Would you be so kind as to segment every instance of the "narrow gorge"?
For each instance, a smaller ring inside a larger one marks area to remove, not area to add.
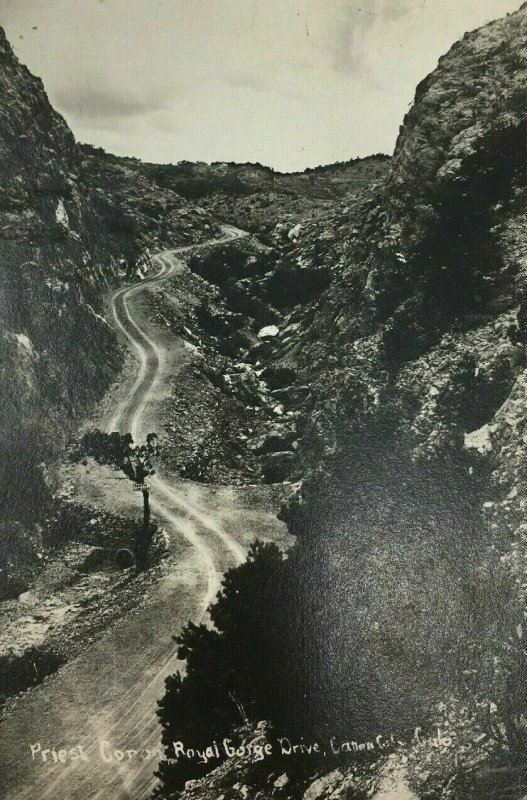
[[[2,31],[0,38],[0,460],[2,467],[0,561],[0,657],[2,797],[11,800],[33,797],[192,800],[524,800],[527,792],[526,495],[527,191],[527,9],[526,3],[516,12],[464,35],[418,85],[391,156],[379,154],[286,174],[258,164],[225,162],[148,163],[77,142],[64,119],[51,107],[41,81],[20,64]],[[148,478],[153,524],[146,571],[118,561],[117,553],[134,555],[146,480],[134,485],[92,446],[114,432],[142,443],[154,431],[160,444],[153,477]],[[51,773],[41,752],[77,748],[88,754]]]

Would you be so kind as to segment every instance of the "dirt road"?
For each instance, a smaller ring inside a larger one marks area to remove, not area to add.
[[[4,800],[137,800],[148,797],[155,783],[153,773],[160,758],[160,730],[156,716],[156,701],[162,696],[165,677],[179,668],[173,637],[190,618],[196,622],[204,620],[207,606],[216,594],[224,571],[243,560],[248,543],[264,525],[283,536],[282,527],[269,512],[236,507],[236,497],[228,492],[222,503],[220,492],[189,484],[175,484],[168,476],[158,475],[152,480],[152,507],[155,514],[163,519],[173,554],[171,564],[147,605],[122,620],[74,660],[29,693],[0,728],[0,797]],[[182,268],[177,254],[186,248],[157,255],[160,271],[155,277],[115,293],[112,306],[116,325],[138,355],[137,378],[107,424],[109,430],[131,431],[135,440],[141,440],[153,418],[156,392],[170,365],[169,353],[155,327],[137,319],[134,308],[141,295]],[[225,228],[225,241],[242,235],[233,228]],[[112,503],[111,486],[105,502]]]

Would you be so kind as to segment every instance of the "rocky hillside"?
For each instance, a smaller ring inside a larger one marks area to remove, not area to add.
[[[156,168],[152,176],[157,181],[174,187],[185,196],[197,196],[201,204],[222,221],[229,222],[256,235],[265,243],[269,243],[268,237],[277,224],[288,225],[290,229],[300,222],[322,218],[332,212],[336,201],[354,193],[378,180],[385,174],[390,158],[380,154],[375,156],[306,170],[302,173],[283,174],[257,164],[241,164],[221,163],[208,165],[200,164],[187,164]]]
[[[524,255],[527,205],[525,156],[527,51],[524,40],[527,23],[527,7],[464,37],[440,61],[438,68],[418,86],[414,106],[404,120],[387,178],[375,191],[363,194],[346,213],[347,233],[327,253],[335,278],[316,305],[307,311],[295,339],[303,345],[294,352],[295,364],[305,377],[315,378],[308,429],[304,440],[306,460],[325,453],[332,458],[361,431],[389,426],[413,461],[428,463],[443,457],[459,463],[470,457],[478,462],[470,474],[478,477],[506,459],[519,459],[510,444],[493,446],[505,409],[519,393],[524,367],[526,269]],[[281,345],[282,361],[288,363],[290,347]],[[513,488],[500,477],[500,493]],[[516,428],[509,414],[510,438]]]
[[[404,120],[386,179],[374,192],[366,192],[353,204],[346,233],[332,250],[334,281],[295,331],[285,329],[278,364],[299,369],[301,384],[311,384],[312,392],[304,411],[299,461],[310,473],[286,515],[294,532],[304,539],[324,538],[329,568],[323,572],[328,587],[354,585],[352,608],[335,597],[335,637],[340,640],[346,625],[358,624],[365,654],[364,675],[375,669],[379,680],[372,707],[383,720],[387,707],[394,725],[410,716],[412,707],[425,714],[419,695],[440,700],[443,691],[460,691],[472,669],[472,694],[499,707],[509,743],[523,741],[519,716],[524,701],[506,699],[523,674],[523,618],[527,550],[524,538],[525,489],[521,473],[527,457],[524,438],[525,399],[527,175],[526,167],[527,95],[527,6],[516,13],[467,35],[440,60],[438,68],[418,86],[413,107]],[[345,547],[349,558],[339,563],[334,556]],[[491,592],[496,605],[489,609],[484,593]],[[447,797],[439,792],[421,796]]]
[[[281,173],[260,164],[220,162],[210,164],[187,162],[164,165],[143,163],[133,158],[119,158],[103,155],[106,164],[120,165],[121,169],[139,173],[162,192],[176,193],[190,201],[197,202],[222,222],[233,224],[262,238],[271,232],[277,223],[291,222],[290,227],[302,220],[323,217],[332,211],[336,201],[352,194],[380,179],[386,172],[390,157],[380,154],[307,170],[301,173]],[[95,153],[92,148],[82,147],[85,153]]]
[[[82,181],[88,187],[97,218],[105,234],[105,241],[123,253],[132,241],[138,244],[137,251],[145,247],[152,249],[196,243],[219,233],[219,227],[214,218],[196,203],[190,203],[173,188],[160,186],[141,162],[135,159],[117,157],[107,153],[103,149],[85,145],[79,145],[79,168]],[[132,250],[132,259],[138,254]]]
[[[0,538],[0,582],[4,585],[19,564],[36,558],[39,536],[32,527],[46,512],[51,480],[50,464],[63,447],[77,415],[100,394],[119,368],[120,356],[113,331],[102,316],[102,295],[108,288],[108,282],[135,270],[146,248],[208,238],[218,229],[208,214],[169,191],[162,192],[125,169],[107,167],[96,153],[80,149],[63,118],[52,109],[41,81],[19,63],[5,37],[0,30],[0,464],[3,477],[0,494],[3,521],[8,528]],[[24,523],[10,536],[13,518]]]
[[[351,190],[370,183],[384,174],[389,158],[385,155],[380,154],[303,170],[296,173],[281,173],[257,163],[216,162],[209,164],[198,162],[181,162],[175,165],[163,165],[145,164],[142,169],[159,184],[169,186],[186,198],[203,199],[212,195],[248,195],[274,191],[279,194],[316,199],[334,199],[342,196]]]
[[[313,714],[332,715],[335,729],[348,722],[352,737],[374,737],[375,732],[425,730],[429,739],[405,737],[393,755],[367,759],[367,779],[348,766],[330,772],[313,768],[311,784],[292,786],[290,773],[273,764],[266,772],[237,760],[188,788],[184,797],[201,798],[224,792],[230,780],[240,797],[393,798],[440,800],[519,800],[525,796],[526,731],[525,726],[525,600],[527,563],[525,465],[527,278],[525,256],[527,241],[527,8],[465,35],[417,88],[414,104],[404,120],[393,158],[382,181],[333,208],[330,225],[323,218],[284,232],[307,275],[321,255],[331,280],[307,302],[285,309],[272,341],[252,355],[254,367],[275,376],[286,416],[291,411],[298,440],[294,453],[283,436],[277,448],[289,453],[289,478],[302,481],[284,514],[303,554],[305,589],[306,638],[321,658],[312,681],[324,687],[323,708],[313,705]]]

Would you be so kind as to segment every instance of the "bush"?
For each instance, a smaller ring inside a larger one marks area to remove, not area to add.
[[[185,678],[178,673],[167,679],[165,696],[159,705],[158,713],[163,729],[162,739],[167,757],[173,758],[172,742],[183,741],[187,747],[201,748],[215,739],[220,739],[247,722],[282,716],[282,710],[293,687],[289,686],[284,633],[270,609],[284,609],[289,564],[275,545],[257,542],[251,547],[246,563],[226,573],[220,595],[210,611],[216,629],[190,623],[177,638],[179,657],[186,659],[187,666]],[[193,761],[171,762],[163,761],[158,774],[166,791],[176,791],[187,779],[200,776],[211,768]]]

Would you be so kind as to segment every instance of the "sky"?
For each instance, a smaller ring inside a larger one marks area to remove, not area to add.
[[[182,161],[257,161],[288,172],[378,152],[392,153],[402,118],[411,103],[417,83],[436,66],[438,59],[465,32],[517,9],[522,0],[0,0],[0,20],[20,60],[43,80],[52,104],[66,119],[79,141],[91,143],[114,153],[162,163]]]

